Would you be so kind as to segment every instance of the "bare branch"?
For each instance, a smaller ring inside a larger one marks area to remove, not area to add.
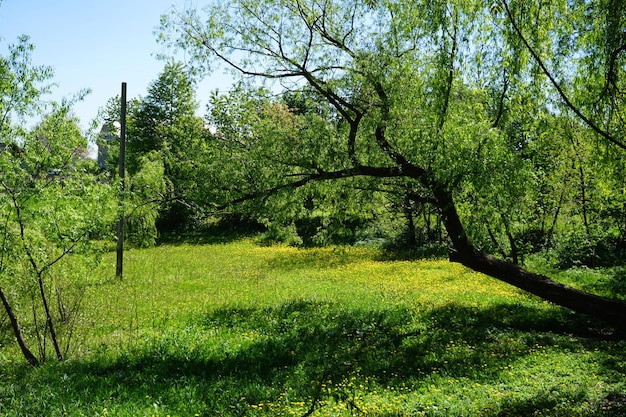
[[[509,84],[506,67],[503,72],[503,85],[502,92],[499,99],[498,108],[495,119],[492,124],[492,129],[498,126],[500,122],[504,112],[504,104],[506,97]]]

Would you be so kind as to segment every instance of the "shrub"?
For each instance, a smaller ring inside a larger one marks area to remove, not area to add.
[[[567,234],[559,237],[555,239],[552,252],[555,266],[561,269],[584,266],[593,268],[598,267],[606,267],[624,265],[624,243],[619,239],[612,236],[600,236],[596,235],[588,236],[585,234]]]

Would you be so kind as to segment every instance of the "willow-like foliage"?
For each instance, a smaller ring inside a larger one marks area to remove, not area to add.
[[[589,237],[592,233],[591,179],[601,184],[593,157],[605,147],[620,151],[626,147],[623,137],[622,88],[624,26],[617,2],[499,0],[487,2],[475,0],[368,1],[350,0],[241,0],[233,2],[209,2],[204,8],[176,10],[162,20],[161,42],[186,51],[198,73],[214,71],[222,65],[245,79],[266,82],[274,95],[303,91],[327,110],[318,136],[307,134],[313,122],[278,100],[268,100],[232,111],[231,126],[218,125],[217,139],[232,145],[223,163],[230,167],[231,182],[224,178],[220,188],[229,202],[267,201],[268,196],[314,183],[360,178],[382,181],[404,191],[409,180],[409,200],[431,204],[438,210],[452,248],[452,258],[554,302],[619,323],[626,310],[622,304],[580,293],[517,267],[525,250],[519,237],[536,229],[546,237],[563,225],[561,215],[569,208],[568,222],[577,218]],[[356,199],[358,185],[345,195]]]

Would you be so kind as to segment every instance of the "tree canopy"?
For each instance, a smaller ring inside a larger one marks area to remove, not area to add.
[[[624,23],[615,3],[555,0],[547,2],[453,0],[395,1],[328,0],[256,1],[241,0],[227,3],[211,2],[206,7],[177,10],[162,19],[162,42],[185,50],[198,71],[212,71],[224,65],[245,79],[268,81],[272,92],[283,95],[302,91],[325,110],[318,124],[298,113],[297,102],[268,100],[253,113],[233,119],[230,127],[218,126],[218,147],[226,157],[219,163],[233,162],[244,168],[235,179],[220,184],[231,202],[262,198],[313,183],[363,178],[376,179],[403,191],[410,201],[427,203],[435,207],[446,229],[454,260],[577,311],[594,314],[620,326],[626,316],[625,303],[586,294],[517,267],[525,241],[519,236],[539,229],[543,235],[559,223],[565,197],[572,207],[591,237],[590,179],[609,185],[602,169],[620,169],[624,144],[623,113]]]
[[[138,101],[137,106],[129,111],[128,140],[129,172],[131,176],[142,171],[140,175],[144,180],[143,185],[137,185],[136,189],[146,189],[145,181],[152,176],[148,171],[154,171],[154,164],[162,164],[160,177],[166,184],[155,187],[153,178],[153,195],[161,202],[157,219],[161,229],[170,230],[184,227],[190,221],[192,210],[200,181],[195,171],[205,155],[204,126],[202,119],[195,114],[198,106],[195,96],[193,80],[181,63],[168,62],[158,78],[150,84],[146,97]]]

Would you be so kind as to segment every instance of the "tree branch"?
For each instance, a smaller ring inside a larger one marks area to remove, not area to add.
[[[581,110],[573,104],[563,89],[548,69],[538,53],[533,49],[517,24],[514,18],[506,0],[502,0],[502,3],[513,28],[522,41],[525,46],[555,89],[567,107],[574,112],[576,116],[582,120],[586,124],[594,131],[606,140],[624,150],[626,150],[626,144],[617,139],[608,132],[601,128],[589,118],[583,114]]]
[[[361,166],[337,171],[327,172],[320,169],[314,173],[308,173],[301,174],[302,178],[296,181],[290,182],[256,192],[249,193],[230,201],[216,209],[223,211],[226,207],[259,198],[266,198],[285,190],[296,189],[312,182],[342,179],[360,176],[366,176],[382,178],[401,177],[406,177],[408,172],[398,167],[383,167]],[[425,171],[413,170],[411,174],[418,175],[425,175]]]

